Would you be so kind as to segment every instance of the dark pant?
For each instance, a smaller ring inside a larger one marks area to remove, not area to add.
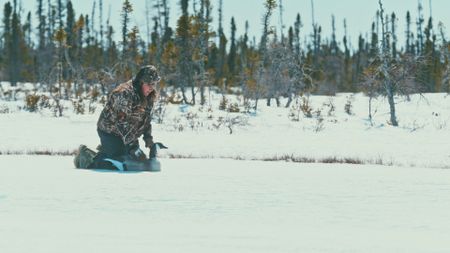
[[[93,168],[110,169],[115,169],[110,162],[104,161],[105,158],[108,158],[120,161],[123,161],[122,156],[126,153],[126,149],[125,145],[120,137],[114,135],[103,131],[99,129],[97,129],[98,134],[100,138],[101,148],[94,159],[93,163],[89,167]]]

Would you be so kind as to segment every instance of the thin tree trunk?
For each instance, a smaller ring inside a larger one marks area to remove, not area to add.
[[[389,75],[390,61],[390,53],[388,48],[388,44],[386,36],[387,36],[387,32],[385,29],[384,11],[383,6],[381,0],[379,0],[379,4],[381,12],[380,14],[382,31],[382,56],[383,62],[382,71],[384,75],[384,87],[386,91],[387,96],[390,109],[390,121],[393,126],[398,126],[398,123],[396,117],[395,105],[394,96],[394,89],[390,74]]]
[[[392,86],[392,84],[388,83],[387,82],[386,87],[387,93],[390,110],[390,120],[392,125],[394,126],[398,126],[398,122],[397,122],[395,105],[394,96]]]

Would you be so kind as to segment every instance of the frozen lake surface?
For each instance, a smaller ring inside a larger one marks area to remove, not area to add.
[[[440,169],[363,165],[300,164],[283,162],[236,161],[230,160],[162,159],[163,167],[161,173],[124,173],[73,169],[72,157],[26,156],[0,156],[0,252],[16,253],[81,252],[406,252],[450,252],[450,170]]]

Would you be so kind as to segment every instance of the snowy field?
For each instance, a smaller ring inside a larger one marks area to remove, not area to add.
[[[389,126],[389,111],[387,102],[383,97],[373,101],[373,120],[371,124],[368,119],[368,98],[361,94],[339,94],[333,97],[313,96],[309,98],[312,115],[310,119],[300,112],[298,121],[290,120],[289,115],[294,111],[290,108],[278,107],[267,107],[264,100],[260,101],[258,111],[250,114],[225,112],[218,109],[221,95],[213,93],[210,107],[170,105],[166,107],[162,124],[153,123],[153,135],[156,140],[165,143],[170,149],[160,155],[163,157],[218,158],[228,158],[248,160],[298,160],[313,161],[336,160],[355,160],[359,163],[393,165],[407,167],[450,168],[450,96],[446,94],[438,94],[412,95],[410,102],[403,98],[397,98],[397,114],[399,127]],[[55,118],[52,112],[44,109],[37,113],[32,113],[17,109],[24,106],[23,100],[13,102],[0,100],[0,108],[7,108],[8,113],[0,113],[0,154],[18,154],[50,152],[71,153],[82,143],[93,149],[99,144],[96,128],[96,122],[102,106],[98,104],[94,113],[81,115],[74,113],[71,104],[67,104],[63,117]],[[229,96],[230,103],[243,104],[240,100]],[[347,103],[351,104],[350,115],[344,109]],[[239,124],[229,124],[237,120]],[[316,111],[320,111],[319,118]]]
[[[153,134],[156,140],[164,143],[170,148],[160,153],[163,168],[161,173],[123,173],[74,169],[70,154],[82,143],[94,149],[97,145],[96,122],[102,106],[97,105],[95,112],[82,115],[74,113],[71,103],[67,103],[63,117],[54,117],[48,108],[33,114],[24,110],[23,96],[16,101],[0,100],[0,236],[0,252],[12,253],[49,252],[406,252],[450,252],[450,102],[450,96],[443,94],[413,95],[411,99],[397,98],[398,128],[388,125],[389,113],[386,100],[380,97],[373,102],[373,122],[368,121],[368,98],[360,94],[339,94],[333,97],[311,96],[309,100],[312,111],[312,118],[290,108],[268,106],[261,99],[258,111],[249,113],[230,113],[217,109],[221,95],[211,93],[211,107],[170,105],[166,107],[162,124],[153,123]],[[324,164],[323,161],[354,162],[359,164]],[[243,111],[242,101],[229,95],[230,103],[238,103]],[[62,156],[32,155],[46,152],[67,154]],[[298,121],[289,117],[293,112],[298,114]],[[348,114],[344,109],[349,102],[351,110]]]
[[[123,173],[72,169],[70,157],[21,156],[0,156],[1,169],[0,186],[0,252],[16,253],[83,252],[365,252],[428,252],[450,252],[450,171],[444,169],[412,168],[366,165],[333,165],[201,159],[162,159],[163,169],[161,173]]]

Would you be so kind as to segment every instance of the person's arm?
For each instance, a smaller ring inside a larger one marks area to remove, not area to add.
[[[144,130],[143,139],[145,143],[145,147],[150,148],[151,148],[154,142],[153,143],[152,128],[151,122],[152,118],[152,111],[153,107],[151,104],[147,106],[146,111],[146,118],[144,122]]]
[[[125,91],[114,93],[110,96],[111,101],[111,108],[113,112],[116,116],[116,122],[114,122],[121,138],[125,145],[129,145],[136,140],[131,139],[128,137],[132,135],[133,128],[131,130],[130,123],[130,118],[132,114],[132,103],[129,94]]]
[[[146,127],[145,127],[143,139],[147,148],[151,148],[154,142],[153,143],[152,129],[150,115],[148,120],[146,120]]]

